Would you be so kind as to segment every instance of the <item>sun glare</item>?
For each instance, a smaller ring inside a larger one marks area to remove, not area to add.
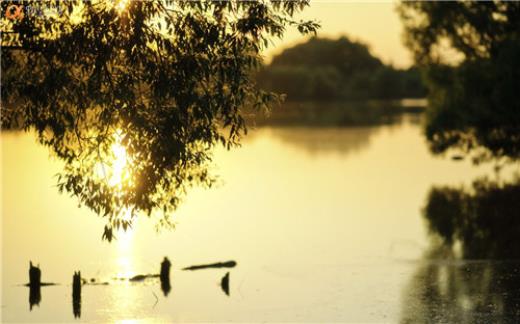
[[[117,1],[115,6],[116,10],[119,14],[123,12],[127,7],[130,1],[131,0],[120,0],[118,1]]]
[[[125,148],[122,144],[122,133],[119,131],[114,134],[115,140],[111,147],[111,153],[109,157],[99,162],[96,166],[96,172],[97,176],[105,180],[109,186],[122,190],[124,185],[125,186],[131,185],[130,180],[131,171],[130,168],[130,161]]]
[[[109,186],[115,186],[122,185],[124,181],[128,179],[127,164],[127,156],[125,148],[119,142],[115,142],[112,147],[112,152],[114,155],[115,159],[112,164],[112,175],[109,180]]]

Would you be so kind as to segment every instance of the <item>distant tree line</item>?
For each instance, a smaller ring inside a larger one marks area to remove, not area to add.
[[[342,37],[336,40],[314,37],[306,42],[287,49],[273,58],[272,62],[258,73],[257,78],[259,84],[270,90],[286,94],[289,101],[310,100],[332,100],[345,99],[349,100],[378,99],[420,98],[426,96],[426,89],[422,82],[419,70],[413,67],[408,69],[397,69],[389,65],[385,65],[381,60],[371,54],[367,45],[359,42],[352,41],[346,37]]]

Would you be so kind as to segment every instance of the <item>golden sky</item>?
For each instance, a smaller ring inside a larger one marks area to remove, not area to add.
[[[362,41],[368,44],[373,54],[381,59],[386,63],[391,63],[398,67],[409,67],[412,63],[412,56],[403,45],[402,38],[403,29],[397,13],[395,9],[396,1],[329,1],[311,1],[311,6],[307,8],[296,18],[307,19],[313,19],[319,21],[322,26],[318,33],[319,36],[337,38],[341,35],[347,35],[352,39]],[[275,42],[276,46],[269,49],[266,53],[268,60],[283,49],[304,41],[304,37],[294,30],[288,30],[283,40]]]

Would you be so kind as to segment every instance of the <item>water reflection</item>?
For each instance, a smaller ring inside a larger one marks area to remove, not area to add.
[[[432,182],[463,182],[492,169],[470,169],[465,161],[457,163],[431,158],[416,126],[406,124],[375,130],[367,147],[357,154],[341,155],[332,149],[322,156],[311,156],[305,151],[277,138],[271,128],[260,129],[256,138],[239,149],[231,151],[218,151],[215,158],[221,168],[217,171],[227,183],[214,190],[193,192],[175,217],[179,224],[175,231],[157,234],[152,223],[144,221],[131,232],[117,235],[118,240],[109,244],[100,241],[98,231],[103,222],[84,208],[78,209],[75,201],[52,190],[56,171],[44,150],[39,149],[29,135],[18,136],[2,134],[2,152],[3,184],[9,189],[2,192],[3,252],[3,322],[72,322],[70,273],[79,268],[97,283],[85,286],[81,302],[81,321],[112,322],[123,319],[140,319],[144,321],[178,322],[259,322],[396,322],[400,319],[401,301],[398,297],[417,269],[409,264],[395,266],[395,259],[415,259],[421,252],[419,247],[425,245],[424,230],[418,211]],[[46,302],[35,312],[27,312],[27,289],[13,286],[27,281],[27,261],[35,256],[35,245],[46,276],[67,284],[45,289]],[[165,299],[157,279],[134,282],[112,279],[116,277],[129,278],[138,274],[156,273],[165,254],[171,256],[174,264],[169,295]],[[193,272],[175,270],[183,267],[217,261],[226,261],[230,257],[240,262],[241,267]],[[228,270],[234,273],[229,282],[230,298],[226,297],[219,284]],[[324,128],[307,128],[319,137]],[[393,245],[395,241],[414,242],[404,247]],[[108,279],[110,285],[100,285]],[[31,205],[25,202],[31,196]]]
[[[81,295],[75,296],[73,295],[72,305],[73,307],[73,312],[74,318],[80,318],[81,316]]]
[[[39,286],[29,286],[29,302],[30,310],[31,312],[34,305],[39,306],[39,305],[41,301],[41,287]]]
[[[450,258],[444,247],[440,246],[433,249],[428,256],[430,260],[424,261],[416,272],[406,290],[406,297],[403,303],[402,323],[440,322],[445,323],[494,323],[503,322],[510,323],[517,322],[520,317],[520,262],[494,260],[478,261],[458,261],[454,258]]]
[[[471,189],[443,187],[433,188],[430,192],[424,212],[430,231],[439,235],[450,246],[460,244],[461,256],[466,259],[520,259],[520,234],[520,219],[519,215],[520,207],[520,179],[510,183],[502,183],[485,179],[474,181]]]
[[[357,153],[369,147],[371,138],[381,131],[383,126],[388,129],[405,123],[415,125],[421,124],[423,117],[423,108],[413,104],[409,106],[403,105],[399,102],[385,101],[375,101],[343,102],[287,102],[283,106],[273,110],[270,116],[252,115],[248,121],[252,125],[270,127],[273,136],[289,144],[305,150],[312,155],[318,155],[324,153],[335,153],[346,154]]]
[[[260,114],[252,114],[248,115],[250,124],[265,126],[334,127],[372,126],[399,123],[404,113],[419,113],[423,111],[422,104],[403,105],[400,101],[376,100],[368,100],[364,101],[317,101],[287,102],[282,106],[272,110],[271,114],[268,117]]]
[[[171,286],[170,281],[169,279],[165,281],[161,281],[161,289],[165,297],[167,297],[169,294],[171,290]]]
[[[316,155],[330,153],[348,154],[357,153],[369,147],[371,137],[378,132],[381,128],[369,127],[339,128],[311,129],[310,128],[273,128],[272,131],[273,136],[288,144],[304,150],[311,155]]]
[[[230,293],[229,290],[229,286],[230,272],[227,272],[223,278],[221,280],[221,287],[224,292],[228,297]]]
[[[373,125],[364,125],[362,124],[350,127],[277,127],[269,128],[271,135],[285,143],[303,150],[312,155],[320,155],[334,153],[345,155],[350,154],[359,153],[369,148],[373,137],[384,131],[392,131],[400,128],[404,125],[417,125],[422,122],[423,114],[414,113],[412,114],[404,114],[393,117],[392,122],[384,123],[384,127]],[[249,136],[254,137],[256,132],[254,132]]]
[[[121,230],[117,234],[117,240],[115,243],[117,247],[116,258],[116,268],[118,269],[117,278],[130,278],[134,276],[135,272],[133,259],[133,245],[134,233],[132,230],[126,231]]]
[[[428,322],[451,322],[455,323],[468,322],[517,322],[520,317],[520,252],[518,248],[520,241],[520,219],[518,211],[520,210],[520,180],[507,183],[482,179],[474,182],[471,189],[443,187],[434,187],[430,192],[424,212],[432,237],[432,247],[419,267],[405,292],[406,297],[403,304],[402,323]]]

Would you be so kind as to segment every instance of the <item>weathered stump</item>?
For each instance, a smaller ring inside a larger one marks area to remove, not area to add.
[[[31,311],[34,305],[39,306],[41,299],[41,270],[37,267],[33,266],[32,261],[30,261],[29,276],[29,300],[30,309]]]
[[[79,270],[78,272],[74,272],[73,279],[73,286],[72,284],[73,290],[73,297],[81,297],[81,274]]]
[[[81,279],[81,274],[79,270],[78,272],[74,272],[73,278],[72,289],[72,295],[73,313],[75,318],[79,318],[81,315],[81,290],[82,286]]]
[[[41,285],[41,271],[39,267],[37,267],[33,266],[32,261],[30,261],[29,278],[29,286],[32,287],[40,287]]]

